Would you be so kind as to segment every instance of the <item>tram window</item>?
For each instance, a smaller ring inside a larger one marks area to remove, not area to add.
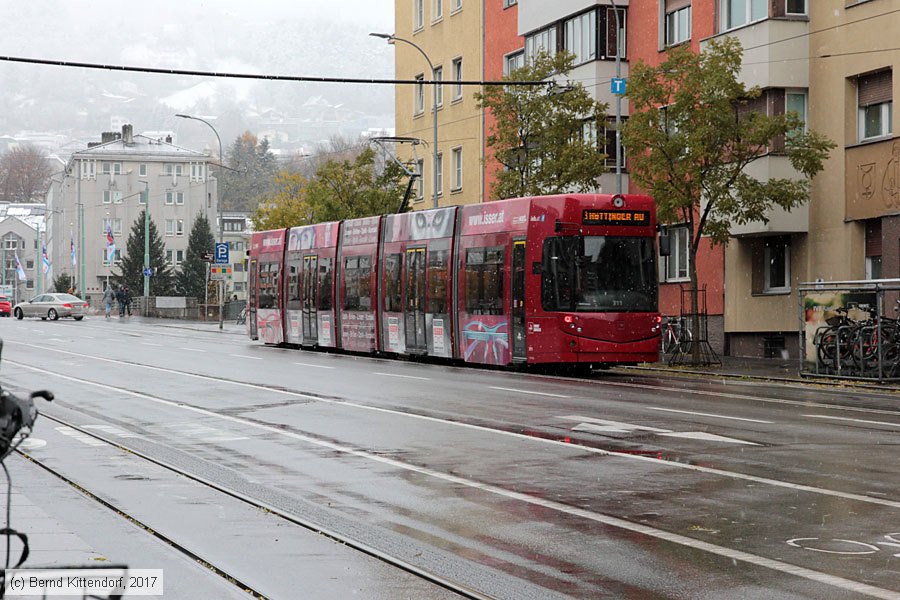
[[[259,309],[279,309],[279,300],[277,292],[277,284],[279,269],[278,263],[274,262],[259,263],[259,282],[258,305]]]
[[[387,312],[402,312],[401,297],[401,278],[402,258],[402,254],[390,254],[385,257],[385,279],[384,284],[385,288],[384,309]]]
[[[652,251],[653,239],[640,237],[566,236],[545,239],[543,250],[542,289],[542,307],[548,311],[579,311],[588,312],[611,311],[655,311],[657,306],[657,289],[655,256]]]
[[[500,246],[492,248],[476,248],[468,249],[466,253],[466,261],[465,282],[466,286],[465,301],[465,309],[467,313],[477,315],[502,315],[503,289],[503,250]]]
[[[301,259],[298,257],[291,259],[289,263],[288,280],[288,289],[287,308],[290,310],[301,310]]]
[[[324,258],[320,257],[318,261],[318,273],[317,310],[328,311],[332,310],[333,302],[332,292],[333,288],[333,277],[332,258]]]
[[[427,295],[427,312],[435,314],[448,314],[447,284],[449,251],[445,250],[432,250],[428,255],[426,297]]]
[[[357,257],[346,257],[344,265],[344,284],[345,290],[344,309],[354,311],[367,311],[371,309],[371,256],[359,256]]]

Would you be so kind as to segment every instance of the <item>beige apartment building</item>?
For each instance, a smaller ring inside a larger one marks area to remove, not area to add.
[[[415,160],[422,177],[411,203],[413,209],[433,208],[436,189],[438,206],[478,203],[483,201],[482,160],[483,117],[472,95],[481,89],[456,83],[465,80],[480,81],[483,71],[483,3],[460,0],[412,0],[395,3],[395,75],[397,79],[446,82],[437,86],[423,84],[398,86],[395,100],[396,136],[417,138],[427,143],[414,146],[400,143],[397,150],[398,158],[408,164]],[[437,105],[437,169],[434,168],[434,105]],[[417,45],[434,66],[433,74],[427,60],[415,47],[401,39]]]
[[[48,246],[54,265],[71,265],[71,244],[76,245],[77,265],[73,269],[78,289],[94,300],[102,294],[106,280],[119,270],[107,258],[107,228],[111,229],[117,250],[116,262],[125,250],[132,227],[145,208],[141,192],[148,190],[149,214],[164,242],[166,257],[176,271],[185,258],[190,232],[197,217],[205,214],[213,227],[217,222],[217,180],[208,173],[213,156],[174,145],[170,137],[161,139],[133,134],[132,125],[124,125],[121,132],[104,133],[101,141],[73,154],[65,172],[55,179],[48,194],[49,228],[52,247]]]

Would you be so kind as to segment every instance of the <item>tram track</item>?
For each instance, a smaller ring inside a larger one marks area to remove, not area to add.
[[[101,433],[78,425],[58,416],[41,413],[42,417],[150,463],[256,509],[263,510],[289,523],[334,541],[451,592],[462,598],[473,600],[490,600],[493,596],[486,595],[459,583],[354,539],[266,502],[230,488],[164,460],[109,438]],[[88,498],[133,524],[218,576],[256,598],[265,599],[269,597],[225,568],[216,565],[214,560],[203,556],[147,523],[124,508],[103,497],[102,493],[94,491],[29,452],[20,449],[15,451],[27,460],[80,492]]]

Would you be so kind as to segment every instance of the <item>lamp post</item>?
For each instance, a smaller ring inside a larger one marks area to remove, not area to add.
[[[43,272],[42,230],[40,220],[36,223],[37,237],[37,247],[36,252],[37,256],[36,265],[36,294],[39,295],[42,293],[42,286],[44,273]]]
[[[144,184],[144,189],[140,193],[141,202],[144,204],[144,211],[145,215],[144,220],[144,240],[143,283],[143,288],[144,306],[148,306],[147,304],[150,293],[150,251],[149,228],[149,182],[141,180],[137,181]]]
[[[175,114],[176,117],[195,120],[202,122],[212,130],[216,137],[218,142],[220,167],[221,167],[224,159],[222,152],[222,146],[221,139],[217,131],[213,125],[207,121],[201,118],[185,114]],[[221,181],[217,181],[217,202],[218,226],[218,242],[223,244],[223,223],[219,190]],[[223,330],[224,314],[224,280],[221,280],[218,287],[219,291],[219,329]]]
[[[435,70],[431,60],[421,47],[409,40],[391,34],[381,33],[370,33],[369,35],[375,37],[385,39],[390,43],[394,43],[398,41],[403,42],[410,45],[420,52],[428,64],[431,71],[431,78],[433,82],[433,137],[434,141],[433,150],[433,208],[438,208],[438,202],[437,174],[438,168],[438,115],[437,110],[438,84],[435,78]]]
[[[622,194],[621,150],[621,102],[622,94],[616,94],[616,194]],[[621,27],[619,11],[617,6],[615,0],[609,0],[613,7],[616,21],[616,78],[621,79]]]

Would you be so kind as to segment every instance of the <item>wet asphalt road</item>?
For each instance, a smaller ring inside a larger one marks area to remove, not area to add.
[[[236,334],[165,327],[158,323],[89,318],[80,323],[0,320],[3,347],[2,382],[19,389],[51,388],[58,400],[41,411],[106,434],[122,445],[153,456],[484,595],[499,598],[900,598],[900,478],[897,458],[900,396],[837,388],[605,375],[589,381],[263,347]],[[412,576],[376,561],[359,566],[351,555],[322,557],[304,546],[308,530],[261,520],[194,484],[177,487],[160,473],[127,479],[116,475],[150,469],[59,433],[58,426],[46,418],[35,433],[49,442],[34,453],[90,489],[95,486],[202,553],[214,564],[236,565],[273,597],[292,597],[291,565],[304,558],[297,580],[322,577],[315,597],[329,597],[328,581],[349,561],[365,597],[449,597],[449,592],[410,581]],[[245,561],[248,540],[253,540],[254,562]],[[148,489],[157,500],[147,507]]]

